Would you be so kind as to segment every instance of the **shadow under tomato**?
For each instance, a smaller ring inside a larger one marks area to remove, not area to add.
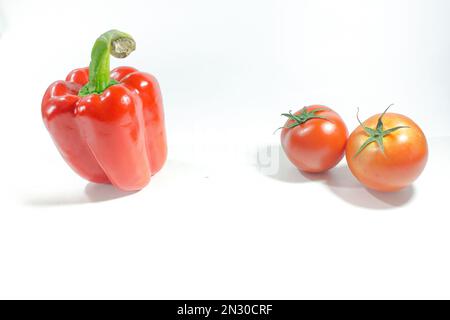
[[[397,192],[389,193],[385,193],[372,190],[366,188],[358,182],[356,178],[352,175],[348,167],[346,165],[337,167],[329,171],[326,183],[330,190],[341,199],[355,206],[357,206],[372,209],[386,209],[404,206],[414,198],[414,187],[411,186]]]
[[[262,174],[270,178],[288,183],[304,183],[314,181],[326,180],[327,173],[317,174],[307,174],[300,171],[290,162],[281,146],[270,145],[266,147],[258,150],[257,159],[257,167]]]
[[[295,168],[289,160],[280,146],[271,145],[265,148],[265,168],[271,168],[274,170],[261,170],[260,154],[261,150],[258,151],[258,166],[261,173],[270,178],[289,183],[303,183],[319,181],[325,184],[332,193],[344,201],[354,206],[371,209],[388,209],[403,206],[412,200],[414,195],[414,187],[411,186],[398,192],[390,193],[384,193],[370,190],[361,185],[351,173],[346,165],[340,165],[326,172],[317,174],[304,173]]]
[[[109,201],[128,196],[137,192],[126,192],[119,190],[111,185],[105,184],[88,183],[83,192],[73,194],[71,193],[55,193],[28,198],[23,201],[25,205],[36,207],[49,207],[71,205],[76,205]]]

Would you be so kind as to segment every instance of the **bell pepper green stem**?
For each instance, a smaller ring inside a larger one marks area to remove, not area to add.
[[[123,32],[116,30],[111,30],[99,36],[94,45],[91,54],[91,61],[89,67],[89,82],[80,90],[79,95],[84,96],[95,93],[100,94],[110,86],[118,83],[117,81],[110,79],[110,54],[117,58],[125,58],[136,48],[136,44],[133,38],[129,35]]]

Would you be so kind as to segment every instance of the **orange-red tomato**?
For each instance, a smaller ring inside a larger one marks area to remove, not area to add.
[[[346,158],[350,169],[353,174],[362,184],[371,189],[384,192],[390,192],[399,190],[408,186],[420,176],[426,164],[428,156],[428,150],[426,138],[419,126],[406,116],[400,114],[390,113],[382,115],[374,115],[353,131],[349,138],[346,149]],[[371,130],[376,130],[379,120],[382,116],[382,130],[388,134],[376,137],[379,141],[374,140],[362,148],[363,144],[371,137]]]
[[[282,146],[288,158],[299,170],[311,173],[316,173],[323,172],[332,168],[343,158],[348,134],[347,127],[339,115],[331,109],[325,106],[314,105],[305,108],[293,114],[282,114],[289,118],[282,130],[281,137]]]

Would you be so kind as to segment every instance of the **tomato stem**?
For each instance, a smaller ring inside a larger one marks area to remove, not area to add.
[[[301,113],[293,114],[291,110],[289,113],[283,113],[282,116],[284,116],[288,118],[289,119],[294,121],[292,124],[278,128],[275,132],[281,129],[291,129],[304,123],[312,119],[321,119],[330,121],[329,119],[323,116],[317,115],[318,112],[327,111],[329,110],[325,108],[316,108],[309,111],[308,112],[307,107],[305,107],[299,112]]]
[[[382,119],[387,112],[393,105],[392,103],[380,116],[378,119],[376,128],[375,129],[365,126],[361,121],[359,117],[359,108],[357,109],[357,113],[356,117],[360,125],[369,136],[367,139],[360,147],[353,157],[355,159],[370,143],[376,142],[383,154],[385,150],[383,140],[385,136],[400,129],[405,129],[410,127],[406,126],[399,126],[385,130],[384,129],[384,125]]]

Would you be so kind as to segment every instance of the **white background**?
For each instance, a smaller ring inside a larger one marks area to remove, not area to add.
[[[0,298],[311,298],[450,298],[450,218],[447,210],[450,149],[448,134],[450,91],[450,4],[449,0],[231,1],[0,1],[0,92],[1,96],[0,219]],[[42,123],[39,106],[46,87],[55,80],[64,78],[71,69],[88,65],[91,46],[99,34],[114,27],[133,34],[139,49],[124,61],[112,60],[112,65],[131,65],[154,74],[160,81],[165,104],[170,154],[166,166],[142,192],[125,195],[107,186],[90,184],[75,175],[61,159]],[[285,121],[278,114],[313,103],[326,104],[340,113],[352,131],[357,124],[354,116],[358,106],[364,118],[381,111],[389,104],[396,103],[394,111],[408,115],[420,125],[430,139],[430,159],[427,169],[414,186],[396,194],[380,194],[361,188],[343,163],[325,175],[304,176],[290,165],[279,148],[279,137],[271,133]]]

